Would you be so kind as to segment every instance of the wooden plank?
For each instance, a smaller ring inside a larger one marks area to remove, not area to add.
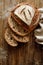
[[[39,3],[39,7],[43,7],[43,0],[40,0]]]
[[[5,42],[4,38],[3,34],[4,36],[4,30],[6,29],[7,23],[4,19],[0,18],[0,48],[3,48],[5,52],[6,50],[7,54],[6,52],[4,56],[7,55],[6,59],[3,60],[5,60],[4,63],[1,59],[0,61],[1,65],[4,65],[2,64],[7,65],[43,65],[43,48],[42,50],[43,47],[40,46],[35,44],[33,40],[33,36],[34,37],[32,32],[30,35],[31,39],[30,37],[30,43],[26,44],[20,44],[19,42],[19,46],[14,48],[10,46]],[[0,10],[4,11],[11,6],[12,6],[16,3],[19,2],[24,1],[24,0],[20,0],[22,1],[18,0],[14,1],[16,0],[3,0],[4,5],[2,5],[2,9]],[[25,0],[27,2],[32,3],[34,3],[39,9],[39,7],[43,7],[43,0]],[[1,1],[2,0],[0,0],[0,1]]]

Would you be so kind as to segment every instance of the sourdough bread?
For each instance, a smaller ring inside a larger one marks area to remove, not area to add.
[[[22,28],[10,15],[8,18],[8,23],[11,29],[17,34],[21,36],[24,36],[28,34],[28,33],[24,28],[23,30],[23,26]]]
[[[18,45],[17,41],[12,37],[11,32],[7,29],[6,28],[5,35],[5,39],[6,41],[9,45],[14,47]]]
[[[10,28],[8,28],[5,33],[5,38],[10,44],[14,44],[14,41],[16,46],[17,42],[25,43],[29,42],[29,35],[27,35],[23,37],[16,34],[12,32]],[[8,39],[7,40],[7,38],[8,38]]]
[[[17,5],[11,12],[11,14],[15,21],[20,25],[26,30],[29,32],[33,31],[37,26],[39,21],[38,21],[40,16],[39,13],[38,9],[31,5],[27,3],[22,3],[21,5],[21,3]]]

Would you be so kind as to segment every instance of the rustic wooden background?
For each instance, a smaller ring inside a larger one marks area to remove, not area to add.
[[[17,4],[17,3],[25,1],[25,2],[34,3],[35,5],[36,7],[37,5],[37,8],[43,7],[43,0],[0,0],[0,65],[43,65],[43,46],[39,45],[33,42],[35,41],[31,41],[34,39],[32,37],[33,33],[30,34],[31,39],[30,43],[26,44],[22,44],[21,46],[21,44],[17,47],[14,48],[10,46],[5,42],[4,37],[4,30],[6,27],[6,21],[5,20],[7,15],[5,14],[9,11],[6,11],[11,7]]]

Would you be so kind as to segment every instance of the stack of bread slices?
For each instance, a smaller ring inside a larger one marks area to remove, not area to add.
[[[23,3],[25,2],[19,4],[13,8],[9,17],[8,18],[8,26],[9,26],[5,31],[5,39],[9,45],[13,46],[14,47],[19,45],[17,44],[23,43],[28,43],[29,41],[29,37],[30,39],[29,35],[37,26],[38,25],[39,15],[40,17],[38,9],[34,7],[34,6],[27,3]],[[21,43],[19,43],[19,42],[20,42]]]

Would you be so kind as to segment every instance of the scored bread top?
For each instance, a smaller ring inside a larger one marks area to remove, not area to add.
[[[16,22],[20,25],[26,30],[30,32],[34,30],[37,26],[39,21],[38,22],[39,18],[39,15],[40,17],[38,9],[31,5],[27,3],[22,3],[21,5],[21,3],[17,5],[11,12],[11,14],[14,19],[15,21],[16,19]]]
[[[16,15],[24,22],[28,25],[30,25],[33,17],[35,13],[35,12],[34,8],[30,6],[25,4],[24,6],[24,4],[22,5],[15,10],[14,13]]]

